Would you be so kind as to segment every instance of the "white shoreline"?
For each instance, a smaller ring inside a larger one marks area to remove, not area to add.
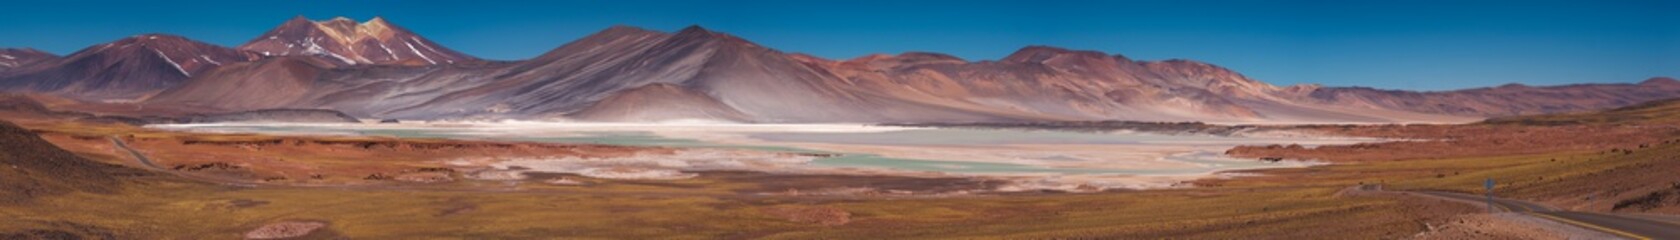
[[[758,160],[764,164],[750,164],[720,169],[768,172],[919,176],[951,176],[1008,179],[1021,190],[1044,189],[1064,190],[1121,188],[1140,189],[1181,187],[1180,182],[1211,177],[1226,177],[1222,172],[1274,168],[1308,167],[1325,163],[1289,161],[1269,164],[1232,159],[1228,162],[1196,163],[1170,159],[1191,154],[1211,152],[1221,154],[1231,147],[1244,144],[1291,144],[1282,141],[1304,142],[1313,145],[1365,142],[1371,139],[1276,137],[1212,137],[1139,134],[1061,133],[1057,134],[1097,134],[1084,137],[1136,137],[1149,143],[1124,144],[1114,143],[971,144],[939,145],[908,145],[774,141],[753,138],[751,134],[804,133],[868,134],[913,130],[935,130],[940,128],[878,126],[858,124],[750,124],[714,123],[612,123],[503,121],[499,122],[436,122],[383,124],[361,123],[231,123],[148,125],[149,128],[184,131],[230,132],[287,135],[324,135],[310,132],[238,131],[224,131],[218,128],[259,127],[315,127],[336,130],[462,130],[448,133],[459,136],[478,136],[493,141],[499,136],[551,137],[593,132],[647,132],[662,138],[694,140],[710,144],[787,147],[831,152],[868,153],[890,158],[947,161],[960,165],[964,163],[1002,163],[1041,168],[1130,170],[1208,168],[1204,171],[1188,173],[1157,173],[1135,174],[1024,172],[949,172],[908,169],[817,166],[809,159],[796,161]],[[568,167],[557,172],[575,172],[602,167],[619,167],[609,164]],[[716,167],[692,169],[674,166],[651,166],[652,171],[675,170],[721,170]],[[702,162],[730,161],[726,159],[671,157]],[[1001,131],[997,134],[1026,134],[1007,130],[962,130],[967,131]],[[531,161],[536,159],[501,159],[490,162],[513,161]],[[747,152],[756,150],[734,149],[729,151]]]

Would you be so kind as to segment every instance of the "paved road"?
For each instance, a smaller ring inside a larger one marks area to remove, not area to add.
[[[136,150],[131,148],[124,142],[119,138],[114,136],[110,138],[111,140],[116,147],[126,151],[129,153],[135,158],[143,165],[154,170],[166,171],[166,169],[156,165],[147,157]]]
[[[1658,217],[1646,217],[1584,212],[1563,211],[1555,208],[1531,202],[1499,198],[1493,198],[1493,207],[1499,211],[1523,213],[1564,223],[1608,233],[1632,239],[1680,239],[1680,222],[1668,220]],[[1486,196],[1459,193],[1426,191],[1417,193],[1437,197],[1478,202],[1487,202]]]
[[[1510,212],[1545,212],[1558,211],[1558,209],[1535,203],[1524,201],[1499,198],[1493,198],[1495,208],[1501,211]],[[1481,203],[1485,203],[1488,199],[1483,195],[1476,195],[1450,192],[1428,191],[1418,192],[1419,193],[1439,197],[1457,199]]]

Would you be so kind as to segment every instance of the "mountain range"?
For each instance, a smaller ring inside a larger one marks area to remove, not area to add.
[[[442,47],[399,26],[393,25],[378,16],[362,24],[343,17],[317,22],[298,16],[237,48],[267,56],[294,56],[303,55],[329,58],[338,65],[372,64],[418,66],[480,61],[473,57]]]
[[[1106,53],[1041,46],[1027,46],[999,60],[971,61],[940,53],[914,52],[834,60],[772,49],[729,34],[693,26],[671,33],[614,25],[525,61],[487,61],[456,52],[378,17],[362,23],[344,18],[313,22],[299,16],[239,47],[228,48],[168,35],[141,35],[91,47],[63,57],[25,49],[0,50],[0,90],[48,94],[94,102],[130,104],[140,108],[225,112],[283,108],[332,109],[360,117],[411,119],[567,119],[591,121],[666,121],[691,119],[739,122],[963,122],[1105,120],[1247,122],[1463,122],[1498,116],[1582,111],[1619,107],[1646,101],[1680,97],[1680,81],[1661,77],[1634,84],[1587,84],[1541,87],[1518,85],[1448,91],[1423,92],[1309,85],[1277,86],[1249,78],[1227,68],[1190,60],[1143,61]]]

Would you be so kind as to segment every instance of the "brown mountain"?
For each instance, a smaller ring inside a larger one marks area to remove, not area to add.
[[[1514,86],[1441,92],[1388,91],[1363,88],[1331,88],[1308,85],[1283,87],[1267,84],[1215,65],[1187,60],[1141,61],[1099,52],[1032,46],[995,61],[969,61],[943,54],[914,52],[892,55],[873,55],[842,61],[780,52],[731,35],[692,26],[671,34],[618,25],[570,43],[528,61],[470,66],[334,68],[334,60],[317,58],[282,58],[232,65],[195,78],[190,83],[148,100],[148,104],[234,111],[267,108],[331,108],[355,115],[382,118],[570,118],[603,121],[653,121],[701,119],[753,122],[900,122],[1104,120],[1260,122],[1412,122],[1471,121],[1487,116],[1578,111],[1622,106],[1649,99],[1680,96],[1680,84],[1658,79],[1641,84],[1601,84],[1543,87]]]
[[[693,112],[741,114],[749,122],[867,122],[887,120],[927,120],[991,119],[993,114],[919,104],[845,85],[839,77],[800,61],[796,57],[752,43],[734,36],[697,27],[691,27],[669,34],[621,26],[608,29],[564,46],[531,60],[502,69],[483,85],[442,95],[436,99],[392,112],[396,116],[457,116],[526,118],[531,117],[558,117],[577,114],[583,109],[598,105],[604,100],[632,99],[653,102],[681,102],[676,99],[647,99],[653,96],[613,97],[619,94],[641,94],[645,91],[626,91],[656,84],[668,85],[660,88],[682,93],[670,97],[717,103],[693,105],[715,109],[694,109]],[[672,119],[646,119],[641,117],[671,115],[647,112],[665,108],[605,109],[595,106],[588,117],[592,119],[623,121],[655,121]],[[646,106],[639,104],[617,104],[617,106]]]
[[[176,86],[188,78],[220,65],[251,60],[258,56],[236,50],[169,35],[149,34],[135,36],[87,48],[65,57],[47,60],[19,67],[0,74],[0,89],[27,92],[42,92],[93,100],[131,100]]]
[[[1497,87],[1434,92],[1420,92],[1393,90],[1382,90],[1358,87],[1334,88],[1315,88],[1298,97],[1304,101],[1375,108],[1382,108],[1427,113],[1469,116],[1508,116],[1575,112],[1620,107],[1650,101],[1677,97],[1680,93],[1680,81],[1665,77],[1657,77],[1635,84],[1583,84],[1542,87],[1536,87],[1517,84],[1510,84]]]
[[[5,48],[0,50],[0,73],[3,73],[10,69],[16,68],[36,63],[58,58],[58,56],[48,53],[29,48]]]
[[[34,50],[7,50],[0,65],[15,66],[0,72],[0,90],[47,93],[85,100],[143,100],[147,108],[221,112],[282,108],[328,108],[360,116],[384,118],[576,118],[605,121],[661,121],[693,118],[753,122],[900,122],[1105,120],[1257,122],[1414,122],[1467,121],[1490,116],[1569,112],[1617,107],[1656,99],[1680,97],[1680,82],[1660,77],[1640,84],[1591,84],[1543,87],[1515,85],[1454,91],[1418,92],[1349,87],[1273,86],[1212,64],[1186,60],[1138,61],[1117,55],[1040,46],[1027,47],[996,61],[969,61],[943,54],[915,52],[837,60],[780,52],[728,34],[693,26],[671,34],[618,25],[522,62],[487,62],[449,50],[378,18],[360,24],[346,18],[316,22],[297,17],[235,50],[165,35],[143,35],[88,48],[60,59]]]
[[[655,83],[623,91],[570,115],[581,120],[605,121],[654,121],[688,119],[705,119],[735,121],[751,121],[746,115],[708,95],[678,85],[662,83]]]
[[[1488,119],[1483,123],[1494,124],[1550,125],[1647,125],[1674,124],[1680,121],[1680,98],[1673,98],[1646,102],[1618,108],[1598,111],[1555,114],[1500,117]]]
[[[473,62],[481,61],[476,58],[452,50],[417,35],[402,27],[390,23],[380,17],[375,17],[366,22],[358,23],[348,18],[340,17],[325,21],[310,21],[302,16],[298,16],[237,48],[268,56],[311,56],[325,58],[339,65],[358,65],[365,64],[419,66]]]
[[[876,55],[839,62],[816,58],[800,58],[807,63],[845,79],[846,85],[924,105],[989,112],[994,115],[1032,116],[1049,119],[1082,119],[1119,117],[1127,115],[1136,120],[1151,120],[1173,118],[1176,114],[1150,109],[1154,107],[1172,108],[1152,98],[1163,91],[1150,84],[1154,79],[1138,62],[1097,52],[1069,50],[1037,46],[1024,48],[998,61],[969,62],[942,54],[926,53],[907,53],[894,56]],[[1179,106],[1197,115],[1221,118],[1255,116],[1251,110],[1233,107],[1228,103],[1201,98]],[[1181,97],[1198,98],[1195,92],[1182,92]]]
[[[185,84],[165,91],[146,100],[149,104],[200,107],[211,107],[206,110],[227,109],[248,110],[286,107],[313,90],[314,82],[319,76],[333,66],[329,61],[307,57],[273,57],[257,61],[234,63],[208,71],[190,80]]]
[[[199,113],[230,112],[277,108],[319,109],[326,108],[347,112],[357,116],[398,117],[412,119],[444,115],[452,111],[447,109],[432,109],[423,116],[398,116],[387,113],[426,102],[436,100],[442,95],[483,85],[489,81],[487,76],[504,69],[507,63],[465,64],[420,67],[398,66],[367,66],[347,68],[337,66],[329,60],[307,56],[283,56],[225,66],[191,79],[181,86],[162,92],[140,103],[146,108],[197,109]]]
[[[1414,113],[1384,109],[1355,109],[1332,105],[1296,102],[1286,97],[1293,88],[1282,88],[1247,78],[1233,71],[1209,64],[1185,60],[1137,61],[1120,56],[1091,51],[1081,51],[1039,46],[1025,47],[998,61],[970,62],[937,53],[908,53],[897,55],[875,55],[839,62],[807,57],[802,60],[844,78],[848,84],[920,104],[987,112],[999,118],[1019,120],[1051,119],[1056,120],[1107,120],[1269,122],[1283,121],[1300,122],[1325,121],[1387,122],[1392,121],[1461,121],[1456,117]]]

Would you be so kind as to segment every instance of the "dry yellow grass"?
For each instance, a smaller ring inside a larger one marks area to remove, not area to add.
[[[1666,145],[1622,156],[1596,152],[1576,152],[1500,157],[1365,162],[1295,169],[1256,170],[1265,176],[1202,181],[1204,188],[1076,194],[1009,194],[943,198],[793,197],[744,193],[771,184],[742,178],[705,177],[652,184],[609,181],[587,186],[553,186],[530,182],[466,181],[442,184],[386,187],[231,187],[162,177],[135,180],[119,194],[77,194],[49,197],[28,205],[0,206],[0,217],[16,220],[0,225],[0,233],[44,229],[148,239],[200,239],[235,238],[264,224],[292,219],[328,222],[325,234],[377,239],[488,238],[671,239],[760,238],[782,239],[855,238],[1263,238],[1286,239],[1319,238],[1400,238],[1425,230],[1427,223],[1445,221],[1458,214],[1481,211],[1473,206],[1378,196],[1359,197],[1337,196],[1339,190],[1362,183],[1385,183],[1392,189],[1435,189],[1474,192],[1485,177],[1501,178],[1515,196],[1537,196],[1558,184],[1526,179],[1535,175],[1567,179],[1645,163],[1638,161],[1607,161],[1603,159],[1635,159],[1678,151]],[[129,127],[64,124],[37,128],[61,134],[134,136],[138,138],[191,138],[223,140],[261,140],[265,135],[202,135],[149,131]],[[850,222],[836,226],[790,220],[764,210],[789,206],[816,206],[840,209],[850,214]],[[86,156],[112,162],[124,161],[107,154],[82,152]]]

